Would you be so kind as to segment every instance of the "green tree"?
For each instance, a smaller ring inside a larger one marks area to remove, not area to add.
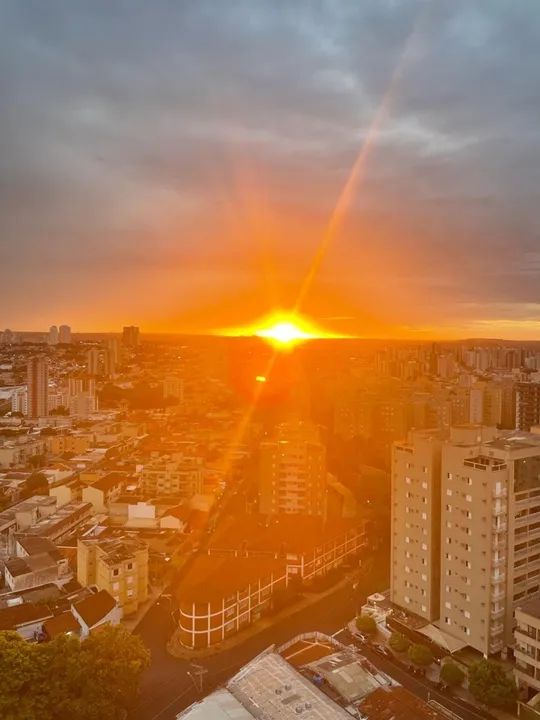
[[[411,644],[409,640],[402,634],[398,632],[393,632],[389,640],[389,644],[392,649],[397,652],[406,652]]]
[[[443,662],[440,673],[440,680],[450,687],[457,687],[461,685],[465,677],[465,672],[455,663],[451,661],[448,661],[444,663]]]
[[[33,492],[40,488],[46,489],[48,486],[47,478],[43,473],[39,472],[34,472],[26,479],[26,491]]]
[[[377,630],[377,625],[375,621],[372,616],[365,615],[361,615],[356,618],[356,626],[359,631],[364,634],[371,636],[376,634]]]
[[[508,675],[502,665],[492,660],[484,659],[471,666],[469,670],[469,688],[474,697],[478,700],[488,705],[511,710],[515,708],[515,704],[517,697],[517,688],[512,677]]]
[[[23,641],[16,633],[0,632],[0,717],[10,720],[61,720],[72,718],[79,720],[123,720],[138,691],[140,676],[149,663],[149,654],[139,637],[130,634],[123,627],[107,627],[82,642],[73,637],[61,636],[48,643],[30,644]]]
[[[429,666],[433,661],[433,655],[431,649],[427,646],[423,644],[412,644],[408,649],[408,656],[412,663],[418,666],[425,667]]]

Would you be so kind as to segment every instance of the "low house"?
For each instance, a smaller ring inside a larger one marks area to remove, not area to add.
[[[114,598],[105,590],[101,590],[95,594],[72,605],[71,610],[72,615],[78,623],[81,630],[80,635],[81,639],[87,638],[89,634],[107,625],[117,625],[120,623],[122,612]]]
[[[31,603],[23,603],[14,606],[0,609],[0,631],[15,631],[19,633],[23,639],[29,640],[36,639],[41,633],[43,623],[54,616],[48,605],[43,605]]]

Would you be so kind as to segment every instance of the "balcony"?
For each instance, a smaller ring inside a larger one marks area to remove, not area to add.
[[[497,623],[490,626],[489,633],[492,637],[502,634],[504,630],[504,625],[501,623]]]
[[[490,614],[490,618],[492,621],[495,620],[501,619],[505,614],[505,609],[506,608],[502,607],[495,610],[491,610]]]
[[[507,560],[506,556],[500,556],[498,557],[493,557],[491,563],[492,567],[495,568],[506,566],[506,560]]]
[[[496,574],[496,573],[491,575],[491,582],[493,585],[497,585],[506,581],[506,574],[504,573],[500,573]]]

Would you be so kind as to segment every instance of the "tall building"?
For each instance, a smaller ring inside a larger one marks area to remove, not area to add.
[[[89,375],[94,377],[101,374],[100,361],[100,350],[96,347],[92,347],[87,351],[86,356],[86,370]]]
[[[48,339],[48,344],[51,345],[57,345],[59,341],[59,333],[58,328],[55,324],[49,328]]]
[[[482,426],[467,425],[451,429],[449,436],[431,457],[416,437],[407,446],[396,442],[393,453],[392,542],[392,600],[401,606],[433,622],[457,641],[474,648],[486,656],[502,652],[513,646],[514,610],[529,598],[540,597],[540,435],[503,432]],[[440,485],[423,478],[435,470],[440,451]],[[441,575],[439,589],[433,579],[437,573]],[[440,506],[440,521],[436,518]]]
[[[49,378],[48,367],[48,360],[43,357],[35,357],[30,359],[27,364],[27,415],[32,418],[44,417],[48,415],[48,382]]]
[[[410,431],[407,442],[395,443],[393,447],[391,473],[392,500],[391,517],[391,598],[394,603],[430,621],[439,618],[440,553],[440,509],[441,457],[443,438],[441,431],[436,430]]]
[[[278,426],[275,438],[260,443],[259,488],[259,512],[266,514],[294,513],[323,516],[326,511],[327,469],[326,462],[326,449],[315,426],[301,422],[292,422]]]
[[[129,347],[133,348],[139,346],[139,328],[135,326],[125,326],[123,329],[122,342],[125,347]]]
[[[104,372],[106,376],[110,377],[114,375],[118,364],[120,360],[120,353],[119,342],[117,338],[108,338],[105,343],[105,349],[103,358],[104,368]]]
[[[540,423],[540,383],[536,382],[519,382],[516,387],[516,428],[522,430],[529,431],[532,426]]]
[[[71,337],[71,327],[67,325],[61,325],[59,328],[59,342],[62,344],[70,344],[72,340]]]

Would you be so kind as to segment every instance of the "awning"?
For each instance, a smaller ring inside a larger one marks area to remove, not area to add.
[[[446,650],[451,654],[463,649],[469,645],[445,632],[438,627],[432,624],[427,625],[416,630],[427,637],[440,647]]]

